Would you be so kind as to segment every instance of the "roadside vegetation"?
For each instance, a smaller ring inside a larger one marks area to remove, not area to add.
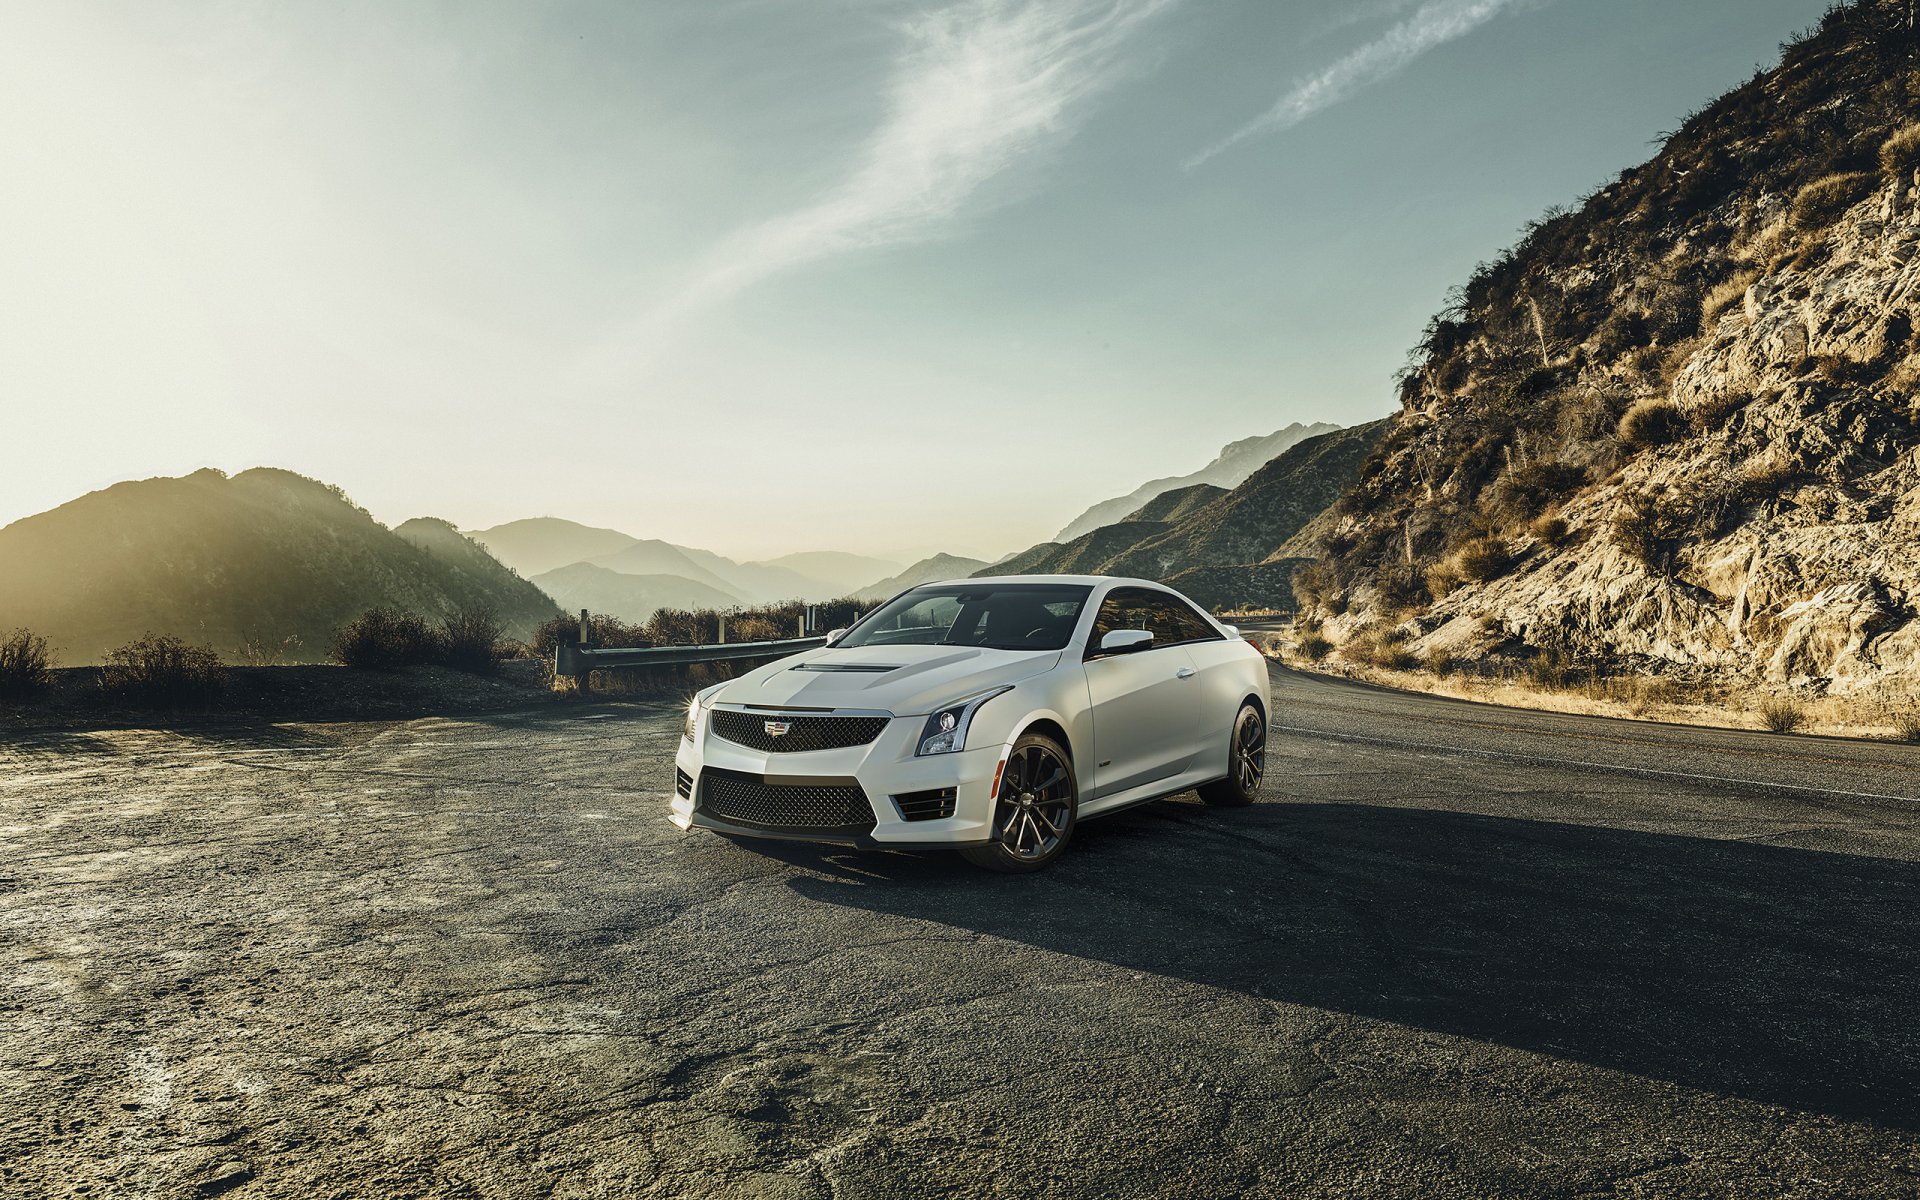
[[[36,700],[47,693],[53,686],[52,658],[46,639],[23,629],[16,629],[0,640],[0,700],[19,702]]]
[[[1381,621],[1332,621],[1307,611],[1265,641],[1268,654],[1298,669],[1356,678],[1401,688],[1508,706],[1688,724],[1757,729],[1778,733],[1810,732],[1920,744],[1920,697],[1839,697],[1772,689],[1755,683],[1731,683],[1713,677],[1663,673],[1658,665],[1644,660],[1608,659],[1562,646],[1538,649],[1511,638],[1490,652],[1465,653],[1443,644],[1418,649],[1411,629],[1385,626]]]

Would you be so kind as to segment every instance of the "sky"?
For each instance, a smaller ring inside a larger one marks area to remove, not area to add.
[[[1363,422],[1392,410],[1392,376],[1445,294],[1551,204],[1569,203],[1655,152],[1661,132],[1778,57],[1778,44],[1817,20],[1827,0],[775,0],[122,2],[7,0],[0,21],[0,431],[0,525],[123,479],[273,464],[338,484],[385,523],[433,514],[468,529],[550,514],[746,558],[832,548],[906,560],[941,551],[994,559],[1046,538],[1093,503],[1207,463],[1224,443],[1300,421]]]

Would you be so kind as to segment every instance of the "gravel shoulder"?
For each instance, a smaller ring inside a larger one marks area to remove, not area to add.
[[[914,1196],[1914,1196],[1920,1171],[1920,753],[1911,748],[1648,725],[1480,707],[1276,670],[1274,760],[1261,804],[1216,812],[1186,796],[1084,826],[1067,858],[1035,878],[987,877],[944,855],[857,853],[680,834],[662,819],[679,716],[672,704],[538,704],[456,715],[190,729],[43,729],[0,734],[0,960],[9,982],[0,1021],[0,1193],[8,1196],[885,1197]]]

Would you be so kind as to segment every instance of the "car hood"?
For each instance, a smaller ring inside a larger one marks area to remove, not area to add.
[[[973,693],[1021,680],[1053,668],[1062,659],[1059,651],[1035,652],[952,646],[898,645],[854,648],[822,648],[798,654],[761,667],[722,686],[711,699],[718,703],[807,708],[846,708],[882,710],[898,716],[922,715]]]

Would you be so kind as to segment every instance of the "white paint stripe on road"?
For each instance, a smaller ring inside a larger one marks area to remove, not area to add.
[[[1431,744],[1281,725],[1270,725],[1270,729],[1346,742],[1360,743],[1392,748],[1428,751],[1444,755],[1487,758],[1530,765],[1578,767],[1643,776],[1725,784],[1778,791],[1785,791],[1838,798],[1878,800],[1920,804],[1920,798],[1892,794],[1847,790],[1741,778],[1509,752]]]

